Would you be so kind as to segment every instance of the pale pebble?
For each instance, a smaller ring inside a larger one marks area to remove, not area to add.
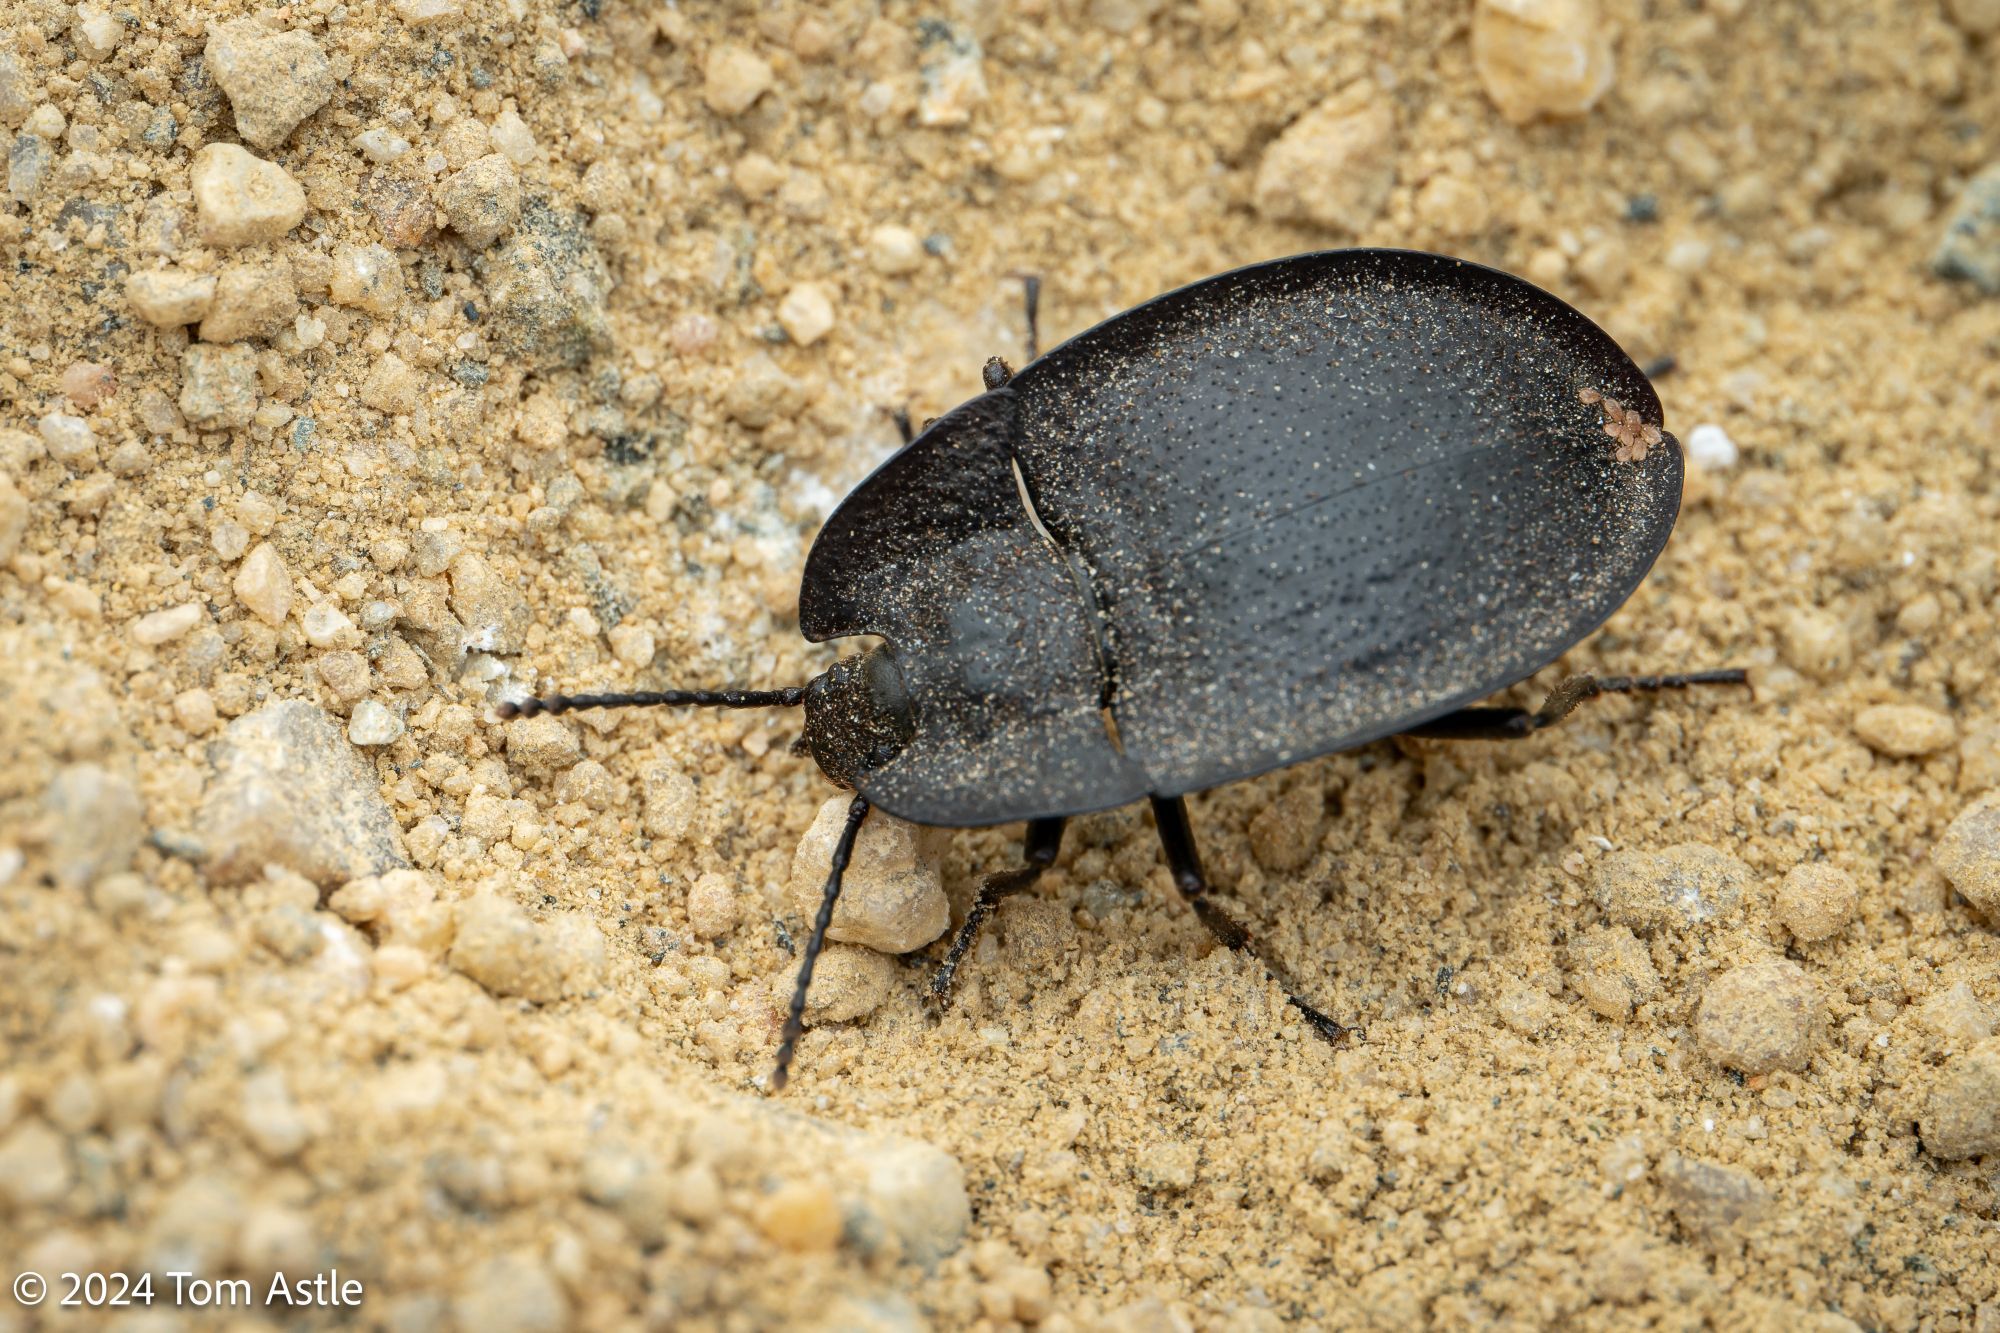
[[[1959,894],[1990,920],[2000,924],[2000,793],[1992,793],[1970,804],[1955,817],[1932,850],[1931,861]]]
[[[1936,710],[1916,705],[1883,704],[1866,708],[1856,716],[1853,723],[1855,732],[1872,750],[1895,757],[1919,757],[1955,745],[1957,738],[1956,724],[1949,716]]]
[[[873,229],[869,235],[867,245],[870,261],[876,271],[888,276],[898,276],[913,272],[922,265],[925,255],[921,240],[916,233],[908,228],[892,224],[884,224]]]
[[[456,934],[449,953],[450,964],[496,995],[521,997],[538,1003],[548,1003],[593,989],[600,979],[605,963],[604,938],[595,921],[574,914],[555,911],[546,921],[536,922],[510,897],[488,889],[460,902],[456,915]]]
[[[134,641],[143,646],[160,646],[182,636],[202,621],[205,613],[201,604],[191,602],[152,612],[137,619],[132,625],[131,634]]]
[[[98,446],[96,434],[88,422],[82,418],[60,413],[49,413],[39,419],[38,430],[49,456],[66,467],[76,471],[86,471],[96,466]]]
[[[534,161],[538,152],[536,141],[524,120],[513,110],[504,110],[495,118],[490,129],[490,137],[493,148],[517,167],[526,166]]]
[[[652,662],[657,650],[655,635],[648,629],[628,621],[608,631],[607,638],[614,657],[622,664],[635,669],[644,668]]]
[[[1787,960],[1769,959],[1737,966],[1711,981],[1703,994],[1694,1024],[1696,1041],[1705,1055],[1719,1064],[1748,1075],[1802,1069],[1810,1057],[1823,1006],[1817,984],[1800,966]]]
[[[1859,904],[1859,891],[1852,877],[1842,870],[1822,862],[1805,862],[1788,871],[1778,890],[1776,901],[1778,916],[1795,938],[1804,943],[1813,943],[1832,937],[1853,919]]]
[[[329,602],[317,602],[307,609],[301,619],[302,628],[309,643],[318,648],[352,648],[360,643],[361,637],[353,621],[336,606]]]
[[[236,261],[225,265],[215,277],[209,309],[200,322],[199,335],[204,342],[231,343],[251,338],[267,338],[292,323],[300,309],[290,265],[279,259],[264,257]]]
[[[337,87],[331,64],[311,34],[301,31],[275,31],[253,17],[215,25],[203,53],[206,70],[230,101],[239,135],[247,144],[269,150],[283,143],[300,123],[327,104]]]
[[[190,176],[202,238],[208,245],[225,248],[276,240],[303,220],[307,203],[303,190],[282,166],[262,160],[235,144],[208,144],[196,154]]]
[[[378,314],[392,313],[401,303],[404,290],[404,275],[395,254],[379,243],[360,245],[342,243],[334,246],[332,271],[329,281],[329,294],[334,303]]]
[[[770,63],[746,47],[726,42],[710,51],[704,65],[703,98],[710,109],[720,115],[734,117],[748,110],[773,84],[775,75]]]
[[[1932,1155],[1949,1160],[2000,1154],[2000,1038],[1989,1039],[1949,1061],[1937,1080],[1918,1128],[1924,1146]]]
[[[100,877],[127,869],[144,836],[144,805],[137,788],[128,778],[91,762],[63,767],[50,782],[44,794],[44,809],[48,822],[48,852],[54,879],[64,888],[83,888]]]
[[[835,323],[834,306],[825,287],[820,283],[807,282],[794,285],[780,303],[777,312],[779,323],[794,342],[802,346],[810,346],[831,331]]]
[[[248,426],[254,420],[260,400],[256,350],[246,344],[191,344],[182,356],[183,381],[178,405],[187,422],[199,429],[216,430]]]
[[[949,833],[908,823],[874,809],[861,828],[827,937],[867,946],[885,953],[903,954],[936,940],[949,925],[949,905],[943,890],[939,861]],[[796,851],[787,896],[792,910],[809,921],[816,915],[830,868],[833,849],[848,816],[850,797],[838,796],[827,800]]]
[[[1709,423],[1700,423],[1691,430],[1686,441],[1688,459],[1698,467],[1708,472],[1721,472],[1734,468],[1739,460],[1739,449],[1735,442],[1722,427]]]
[[[582,757],[581,743],[571,726],[559,717],[543,714],[538,716],[514,718],[505,725],[506,751],[510,761],[534,776],[545,777],[575,765]]]
[[[1745,888],[1755,877],[1738,858],[1701,844],[1684,843],[1657,850],[1631,849],[1614,852],[1596,866],[1595,897],[1613,921],[1637,930],[1649,930],[1664,926],[1695,927],[1732,915],[1740,902]]]
[[[1397,129],[1394,107],[1369,85],[1354,85],[1296,119],[1265,151],[1253,183],[1252,198],[1257,211],[1267,219],[1310,223],[1352,234],[1364,230],[1383,209],[1395,180]]]
[[[397,161],[411,150],[411,143],[399,134],[383,128],[375,127],[356,134],[349,142],[373,163],[385,165]]]
[[[1471,49],[1474,71],[1486,93],[1505,118],[1518,125],[1542,116],[1564,118],[1580,116],[1590,110],[1609,88],[1617,71],[1610,30],[1594,0],[1476,0],[1472,14]]]
[[[316,704],[297,698],[273,701],[234,720],[213,750],[215,772],[197,815],[196,826],[209,845],[205,869],[213,883],[239,883],[258,877],[274,862],[323,887],[396,868],[404,863],[395,846],[395,823],[382,797],[372,765],[365,765],[331,717]]]
[[[265,623],[274,627],[284,623],[292,604],[293,592],[290,574],[276,548],[266,541],[252,549],[239,568],[233,583],[233,589],[238,599]]]
[[[520,219],[523,197],[519,178],[509,157],[501,153],[491,153],[472,160],[446,180],[440,190],[440,201],[452,227],[473,249],[484,249],[492,245]]]

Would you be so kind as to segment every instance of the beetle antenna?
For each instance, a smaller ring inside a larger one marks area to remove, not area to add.
[[[804,1032],[803,1016],[809,985],[827,933],[861,826],[871,807],[865,796],[856,794],[851,802],[846,821],[832,852],[829,874],[790,1002],[771,1078],[773,1091],[782,1091],[788,1082],[790,1066],[797,1042]]]
[[[559,714],[579,710],[636,706],[695,706],[728,708],[795,707],[805,702],[805,687],[787,687],[773,690],[678,690],[565,695],[556,694],[500,703],[495,710],[502,718],[531,717],[546,713]]]

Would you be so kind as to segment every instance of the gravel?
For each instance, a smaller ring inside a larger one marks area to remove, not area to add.
[[[258,19],[242,19],[213,27],[203,54],[206,70],[230,100],[239,135],[248,145],[269,150],[283,143],[301,122],[327,104],[337,87],[329,61],[311,35],[299,31],[273,32]]]
[[[1617,922],[1636,930],[1698,926],[1733,915],[1745,889],[1756,878],[1746,865],[1731,855],[1698,843],[1682,843],[1658,850],[1625,849],[1606,857],[1597,867],[1595,892],[1598,903]]]
[[[293,601],[291,576],[275,547],[266,541],[252,549],[239,567],[232,585],[236,598],[263,622],[274,627],[284,624]]]
[[[874,809],[862,826],[828,933],[830,939],[863,945],[887,954],[908,953],[940,937],[949,923],[949,906],[941,881],[940,856],[949,836],[942,830],[921,828]],[[792,865],[787,902],[793,913],[811,922],[817,913],[830,867],[833,848],[845,823],[851,798],[844,795],[827,799],[798,847]]]
[[[1965,808],[1947,828],[1933,850],[1931,859],[1957,892],[1988,918],[2000,923],[2000,791],[1984,797]]]
[[[496,995],[520,997],[543,1004],[586,992],[599,984],[605,965],[605,939],[593,919],[560,912],[543,921],[534,920],[509,895],[492,888],[460,903],[456,916],[456,934],[449,953],[450,964]]]
[[[332,718],[317,705],[298,698],[270,703],[235,720],[226,729],[213,757],[215,770],[197,816],[197,830],[208,846],[207,873],[214,883],[239,883],[256,878],[273,862],[325,887],[402,865],[395,843],[395,823],[381,796],[372,767],[363,764]]]
[[[1852,877],[1842,870],[1822,862],[1805,862],[1788,871],[1778,890],[1776,904],[1779,918],[1796,939],[1803,943],[1815,943],[1833,937],[1852,921],[1859,906],[1859,891]]]
[[[1473,69],[1482,87],[1504,118],[1518,126],[1542,117],[1565,118],[1581,116],[1593,108],[1611,86],[1617,71],[1612,28],[1605,22],[1593,0],[1479,0],[1473,7],[1471,46]]]
[[[1819,987],[1802,967],[1787,960],[1772,959],[1734,967],[1712,981],[1703,994],[1694,1027],[1696,1040],[1703,1053],[1720,1065],[1750,1075],[1765,1074],[1777,1069],[1798,1070],[1805,1066],[1812,1052],[1814,1035],[1823,1013]]]
[[[183,355],[183,383],[177,406],[190,424],[200,429],[224,429],[247,426],[253,421],[261,399],[255,349],[244,343],[222,344],[201,343],[189,346]]]
[[[234,144],[209,144],[196,155],[189,176],[203,242],[221,249],[278,240],[303,220],[306,208],[305,191],[283,166],[263,160]]]
[[[2000,1153],[2000,1039],[1989,1039],[1947,1063],[1931,1095],[1919,1127],[1925,1148],[1935,1156],[1951,1160]]]
[[[1256,173],[1252,197],[1258,213],[1271,220],[1304,222],[1348,233],[1362,232],[1382,210],[1396,177],[1397,125],[1394,107],[1367,84],[1354,85],[1295,120],[1266,150]]]

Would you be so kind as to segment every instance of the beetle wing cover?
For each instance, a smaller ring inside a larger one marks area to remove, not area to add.
[[[1641,461],[1616,461],[1602,398],[1657,427],[1661,411],[1651,385],[1609,337],[1572,308],[1525,282],[1479,266],[1411,251],[1330,251],[1241,269],[1176,291],[1106,322],[1026,367],[1011,385],[1021,400],[1018,457],[1038,515],[1083,571],[1098,607],[1123,750],[1162,795],[1197,790],[1403,730],[1509,686],[1551,662],[1623,604],[1663,548],[1679,510],[1680,450],[1668,436]]]
[[[1010,389],[977,397],[935,422],[853,491],[830,517],[808,556],[800,596],[800,625],[809,640],[873,633],[890,641],[916,711],[916,735],[893,760],[858,779],[864,795],[899,817],[934,825],[969,826],[1123,804],[1146,794],[1145,779],[1110,742],[1100,709],[1102,685],[1089,603],[1065,562],[1036,528],[1020,496],[1009,448],[1018,406]]]

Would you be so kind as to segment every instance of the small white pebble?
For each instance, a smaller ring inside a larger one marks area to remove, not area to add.
[[[613,654],[621,664],[635,668],[642,668],[651,663],[656,651],[656,641],[652,632],[642,626],[626,623],[616,627],[609,632],[608,638]]]
[[[538,149],[531,132],[520,116],[508,109],[495,118],[490,130],[490,138],[493,148],[517,166],[525,166],[535,159]]]
[[[358,641],[359,637],[353,621],[329,601],[314,604],[303,614],[302,623],[308,641],[315,647],[324,648],[344,647]]]
[[[198,735],[204,734],[213,728],[217,720],[217,710],[212,697],[206,689],[194,688],[182,692],[175,696],[171,706],[176,721],[191,734]]]
[[[1687,439],[1688,457],[1698,466],[1709,471],[1727,471],[1738,463],[1740,455],[1738,447],[1731,437],[1719,426],[1705,422],[1694,427]]]
[[[885,224],[874,229],[869,236],[868,249],[871,262],[877,271],[886,275],[900,275],[912,272],[921,266],[925,255],[920,238],[909,228],[891,224]]]
[[[61,110],[52,104],[45,103],[36,107],[27,117],[21,127],[24,132],[45,140],[53,141],[61,136],[67,124],[66,118]]]
[[[349,721],[348,734],[350,741],[357,746],[374,747],[390,744],[403,736],[406,728],[402,719],[378,701],[366,698],[355,705]]]
[[[39,419],[38,428],[48,454],[58,462],[71,467],[81,463],[87,466],[95,463],[97,442],[94,432],[83,418],[60,413],[50,413]]]
[[[172,641],[196,626],[204,616],[201,604],[192,602],[149,613],[133,623],[132,634],[134,641],[142,645],[155,646]]]
[[[824,287],[816,283],[807,282],[794,285],[779,305],[777,313],[779,322],[793,341],[802,346],[809,346],[823,337],[833,328],[835,321],[833,305]]]
[[[249,548],[249,532],[241,525],[231,521],[225,521],[215,525],[210,534],[211,545],[218,555],[229,561],[240,559]]]
[[[363,131],[352,138],[351,144],[371,161],[380,164],[387,164],[395,161],[410,151],[411,145],[408,140],[388,130],[377,127]]]

